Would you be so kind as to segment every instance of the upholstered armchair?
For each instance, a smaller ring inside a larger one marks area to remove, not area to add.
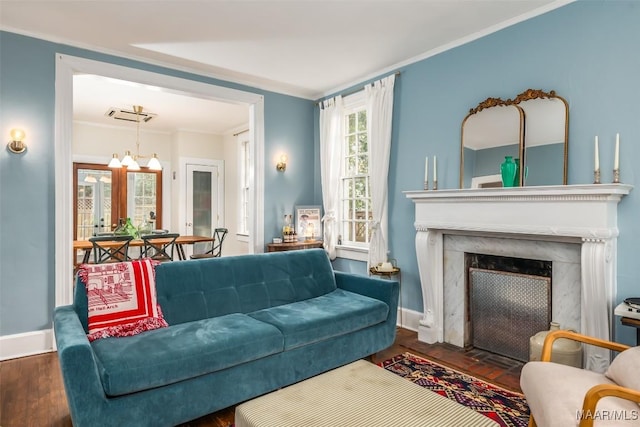
[[[575,426],[584,427],[619,426],[640,426],[640,351],[640,347],[632,347],[591,337],[565,330],[558,330],[548,334],[545,340],[540,361],[527,362],[522,370],[520,384],[529,405],[531,413],[529,427],[562,427]],[[551,362],[553,341],[560,338],[566,338],[620,352],[604,374]]]

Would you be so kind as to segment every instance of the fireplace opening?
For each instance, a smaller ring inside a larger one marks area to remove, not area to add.
[[[528,360],[529,352],[529,338],[539,331],[548,329],[551,317],[552,261],[546,261],[479,254],[465,253],[465,261],[467,276],[466,282],[467,308],[468,306],[466,345],[481,349],[524,362]]]

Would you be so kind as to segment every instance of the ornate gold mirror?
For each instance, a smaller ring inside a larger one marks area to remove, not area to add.
[[[524,112],[520,107],[506,102],[498,98],[489,98],[470,111],[462,123],[461,165],[460,170],[460,188],[502,187],[500,167],[506,156],[516,159],[521,159],[525,127]]]
[[[568,140],[568,103],[552,91],[548,93],[540,90],[529,89],[512,99],[489,98],[471,110],[462,122],[461,133],[460,188],[502,187],[500,167],[506,156],[512,157],[518,163],[520,172],[516,185],[558,185],[567,183]]]

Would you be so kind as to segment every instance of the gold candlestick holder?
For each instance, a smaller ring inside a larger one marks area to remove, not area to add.
[[[430,181],[426,180],[424,182],[424,190],[427,191],[429,190],[429,182]]]
[[[614,169],[613,172],[613,183],[620,183],[620,170],[618,169]]]
[[[437,185],[438,181],[436,180],[434,180],[433,185],[433,190],[437,190]]]
[[[594,184],[600,184],[601,182],[601,178],[600,169],[598,169],[594,171]]]

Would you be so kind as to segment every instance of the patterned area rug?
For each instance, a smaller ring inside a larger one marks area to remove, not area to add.
[[[529,418],[529,408],[523,395],[496,386],[476,378],[406,352],[381,363],[382,367],[415,383],[476,411],[490,418],[503,427],[527,427]]]

